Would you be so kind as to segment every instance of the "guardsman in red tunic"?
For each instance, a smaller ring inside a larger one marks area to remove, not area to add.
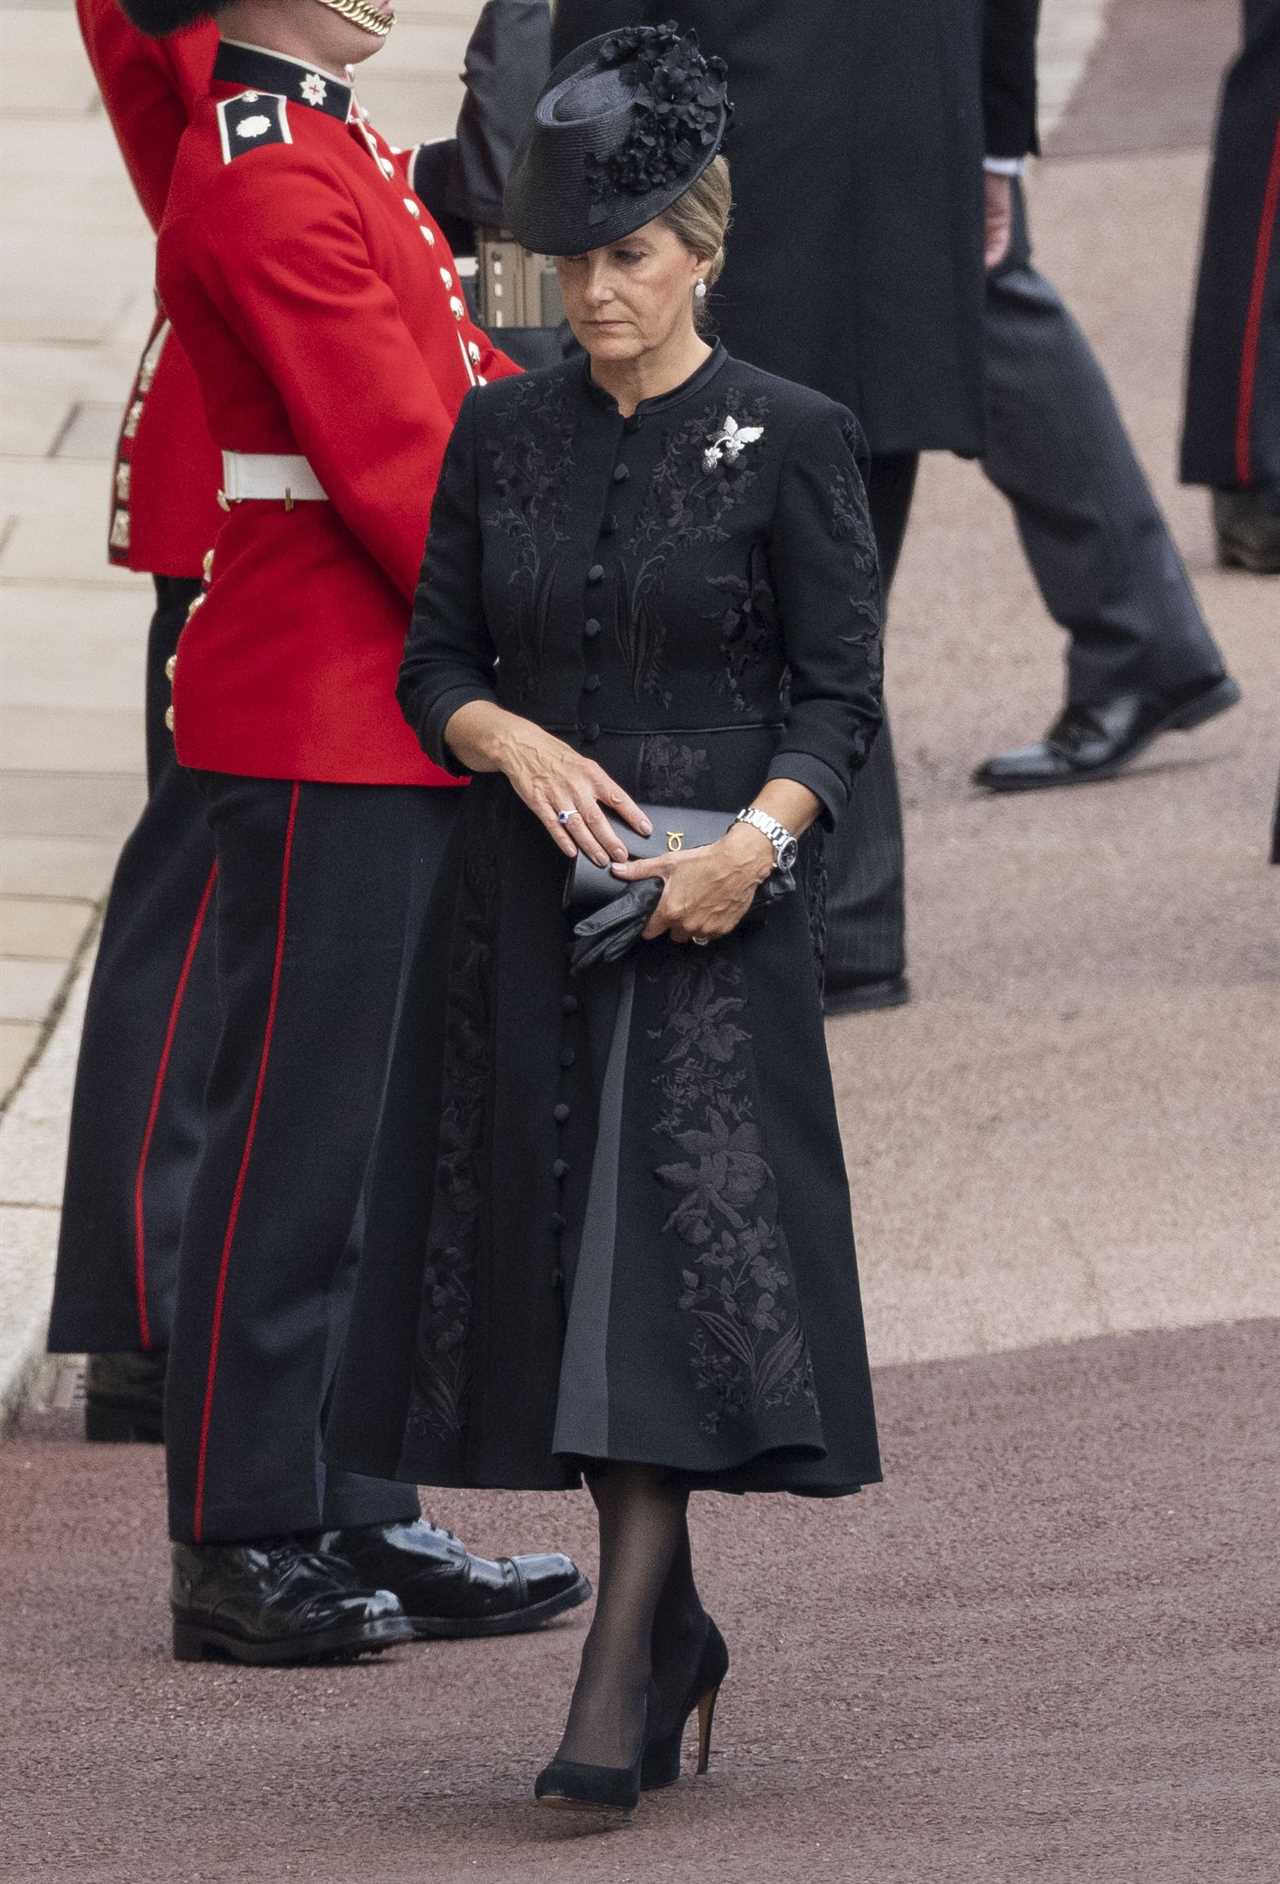
[[[222,35],[211,86],[180,143],[158,247],[159,298],[193,364],[220,459],[225,523],[177,650],[172,718],[179,759],[197,775],[217,853],[212,913],[222,1027],[208,1085],[204,1137],[182,1233],[166,1405],[175,1654],[275,1663],[380,1649],[415,1634],[467,1635],[528,1628],[585,1598],[586,1580],[560,1555],[485,1563],[422,1521],[405,1486],[326,1469],[319,1448],[327,1397],[344,1333],[363,1189],[405,956],[457,811],[456,783],[427,762],[396,706],[395,682],[439,467],[461,400],[472,385],[516,369],[471,322],[449,246],[408,180],[408,158],[391,150],[356,103],[345,68],[374,52],[393,21],[361,0],[234,0],[217,12]],[[129,14],[144,31],[164,35],[213,10],[207,0],[130,0]]]
[[[166,671],[222,517],[215,500],[221,472],[192,369],[166,318],[156,316],[124,411],[112,479],[108,554],[114,563],[151,574],[156,593],[146,659],[147,802],[116,867],[88,1000],[73,1108],[50,1342],[55,1350],[90,1352],[86,1386],[86,1434],[93,1439],[161,1438],[161,1405],[181,1221],[199,1140],[204,1085],[217,1027],[212,951],[205,945],[214,863],[213,846],[196,783],[178,763],[163,719],[170,699]],[[218,36],[209,21],[163,42],[141,35],[112,0],[76,0],[82,35],[138,199],[154,230],[159,228],[178,144],[197,99],[206,93]]]
[[[86,1436],[92,1439],[159,1439],[181,1224],[201,1137],[204,1089],[218,1031],[209,910],[215,869],[212,838],[193,776],[178,763],[164,717],[171,699],[166,672],[223,515],[214,500],[222,475],[192,368],[166,317],[156,314],[125,409],[113,468],[109,555],[113,563],[152,574],[157,594],[145,677],[149,797],[115,872],[87,1008],[73,1109],[50,1338],[54,1351],[87,1352]],[[487,0],[467,46],[464,96],[455,136],[417,145],[403,160],[414,190],[443,222],[452,243],[473,247],[476,221],[499,222],[503,179],[546,70],[549,20],[544,0]],[[179,141],[197,102],[208,93],[219,33],[208,18],[162,41],[138,31],[113,0],[76,0],[82,35],[131,180],[152,229],[159,229]]]

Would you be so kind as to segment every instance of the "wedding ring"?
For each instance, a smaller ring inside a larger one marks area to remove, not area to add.
[[[704,947],[709,946],[709,938],[700,936],[692,936],[690,939],[695,946]]]
[[[578,815],[576,807],[560,810],[556,815],[558,824],[563,827],[573,818]]]

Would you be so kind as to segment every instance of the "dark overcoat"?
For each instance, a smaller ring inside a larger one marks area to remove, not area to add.
[[[800,889],[752,927],[703,948],[655,940],[621,963],[569,976],[564,857],[500,774],[472,783],[405,997],[373,1172],[358,1296],[329,1435],[332,1455],[360,1470],[432,1483],[539,1488],[574,1484],[583,1459],[623,1459],[665,1466],[701,1486],[837,1493],[880,1476],[845,1173],[826,1054],[815,955],[821,944],[821,836],[805,837]],[[452,765],[443,729],[466,702],[493,699],[589,752],[641,802],[736,812],[771,775],[799,779],[836,819],[879,721],[878,575],[848,412],[716,352],[690,382],[625,419],[578,362],[481,389],[468,400],[446,457],[401,684],[402,705],[428,750]]]
[[[1037,0],[922,0],[678,0],[557,0],[551,56],[557,61],[581,41],[614,27],[675,19],[682,29],[696,28],[704,50],[726,58],[736,117],[728,145],[736,208],[727,266],[713,304],[714,324],[735,356],[823,391],[856,412],[875,454],[937,448],[977,454],[983,443],[982,328],[984,298],[982,156],[1020,155],[1034,147],[1034,46]]]

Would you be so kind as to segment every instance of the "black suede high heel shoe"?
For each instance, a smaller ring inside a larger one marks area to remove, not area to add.
[[[651,1684],[646,1705],[646,1731],[634,1762],[629,1767],[608,1767],[557,1759],[544,1768],[535,1781],[534,1796],[539,1804],[561,1808],[604,1812],[629,1813],[638,1805],[641,1792],[641,1769],[648,1743],[647,1726],[654,1715],[656,1695]]]
[[[699,1748],[697,1774],[704,1774],[708,1767],[714,1714],[720,1688],[728,1672],[729,1655],[726,1643],[713,1620],[708,1616],[706,1633],[698,1663],[681,1706],[678,1725],[668,1733],[646,1739],[640,1766],[640,1786],[642,1790],[657,1790],[674,1784],[680,1777],[683,1737],[688,1720],[696,1709],[699,1719]]]

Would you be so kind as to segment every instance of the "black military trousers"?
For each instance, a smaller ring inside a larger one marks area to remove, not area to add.
[[[244,1541],[317,1528],[403,1520],[418,1513],[413,1489],[326,1468],[320,1455],[325,1409],[345,1330],[359,1238],[358,1222],[406,959],[456,812],[456,794],[446,790],[313,784],[200,774],[219,867],[213,913],[221,1027],[207,1090],[204,1139],[182,1233],[165,1416],[171,1536],[190,1543]]]
[[[1085,336],[1053,287],[1034,267],[1023,190],[1014,184],[1015,222],[1009,256],[988,275],[983,332],[988,441],[981,468],[1013,508],[1022,546],[1049,614],[1067,632],[1066,699],[1091,704],[1127,689],[1167,693],[1222,673],[1224,662],[1203,617],[1187,573],[1128,437],[1107,380]]]
[[[1243,48],[1226,75],[1220,99],[1189,350],[1180,475],[1186,483],[1280,493],[1280,0],[1243,0]]]
[[[201,1138],[203,1094],[218,1028],[210,910],[215,853],[201,796],[188,772],[177,763],[164,716],[171,694],[165,673],[199,581],[156,577],[156,606],[148,641],[146,682],[147,802],[119,860],[109,896],[87,1005],[74,1092],[49,1345],[53,1352],[163,1350],[169,1343],[181,1223]]]

